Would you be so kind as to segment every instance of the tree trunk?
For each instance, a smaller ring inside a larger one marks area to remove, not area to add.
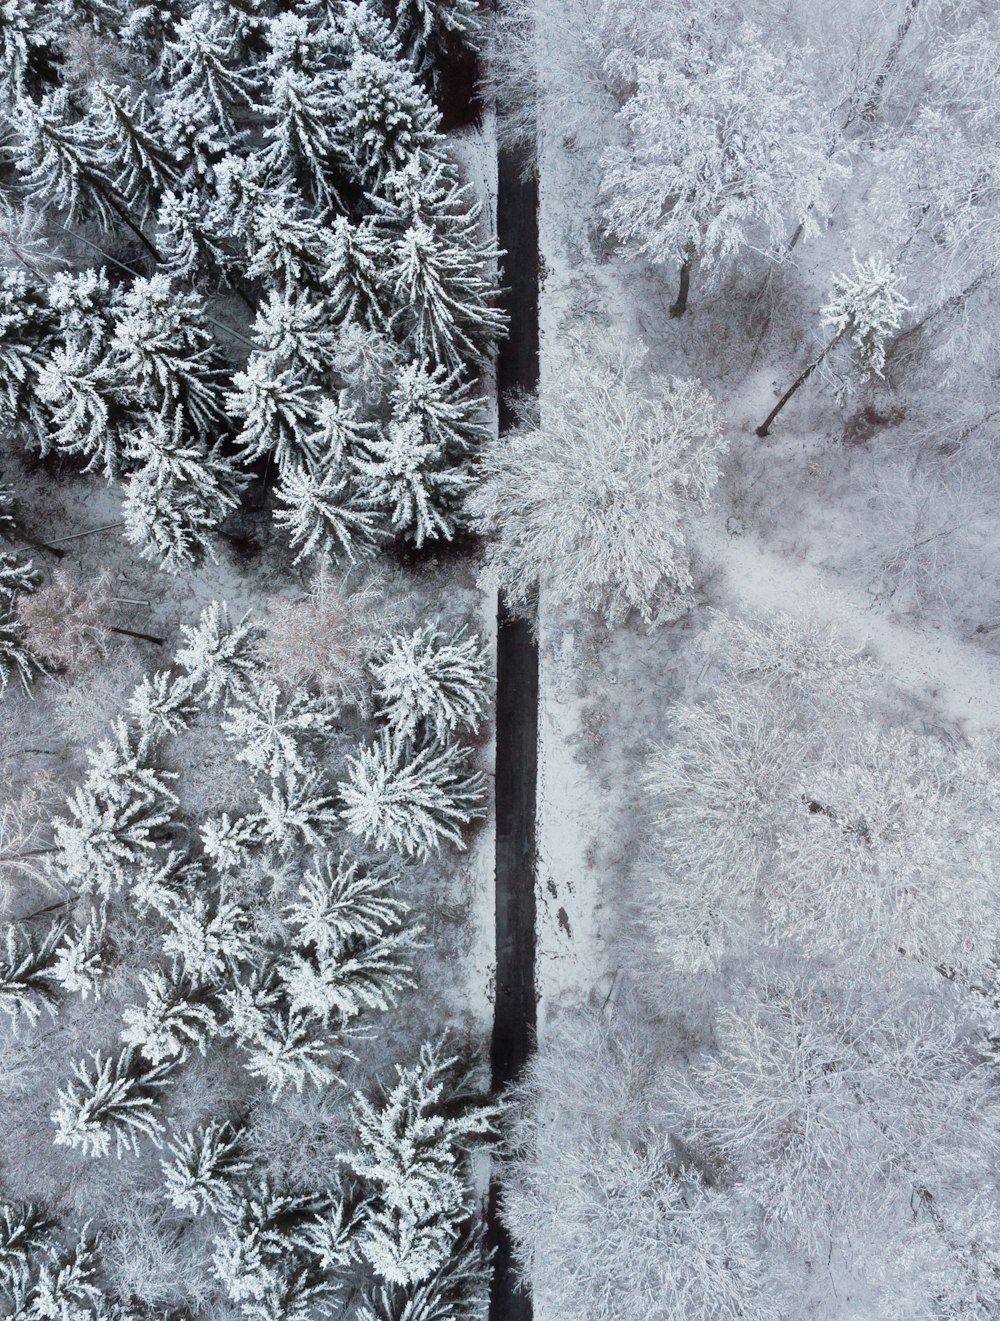
[[[164,638],[142,632],[135,631],[120,627],[114,626],[110,626],[110,631],[117,634],[126,636],[140,640],[146,641],[152,644],[162,646],[165,642]]]
[[[60,559],[65,557],[66,551],[59,548],[39,541],[32,537],[21,529],[16,530],[18,539],[24,542],[25,544],[38,551],[48,553]]]
[[[691,267],[691,260],[687,259],[682,264],[680,268],[678,294],[676,300],[669,309],[670,318],[678,318],[683,315],[687,308],[690,283]]]
[[[906,7],[895,36],[880,70],[873,83],[859,113],[860,120],[869,125],[873,123],[879,112],[884,94],[885,85],[893,70],[919,4],[921,0],[906,0]]]
[[[845,331],[840,331],[827,345],[822,351],[800,374],[792,384],[785,392],[763,422],[756,430],[756,435],[761,438],[765,438],[769,433],[770,427],[783,409],[799,389],[812,375],[843,337]]]

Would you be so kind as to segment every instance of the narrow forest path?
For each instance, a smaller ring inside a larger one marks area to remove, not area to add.
[[[536,1020],[535,965],[536,932],[535,829],[538,726],[538,649],[530,620],[511,616],[501,595],[498,605],[496,732],[496,966],[494,1023],[491,1046],[492,1088],[501,1090],[517,1076],[532,1049]],[[510,330],[498,354],[497,381],[501,435],[515,424],[507,400],[513,391],[531,392],[537,387],[539,372],[538,301],[538,190],[534,174],[524,178],[521,159],[502,149],[498,154],[497,235],[500,244]],[[531,1321],[531,1299],[516,1287],[510,1239],[498,1216],[498,1186],[491,1183],[489,1207],[489,1240],[495,1251],[489,1321]]]

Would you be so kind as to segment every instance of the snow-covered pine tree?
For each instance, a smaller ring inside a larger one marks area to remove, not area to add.
[[[345,216],[336,216],[327,232],[322,283],[328,294],[330,314],[337,323],[356,323],[378,332],[387,328],[390,318],[383,288],[383,269],[391,258],[391,249],[384,236],[377,233],[371,218],[364,218],[355,223]]]
[[[482,800],[485,781],[482,773],[470,769],[465,751],[454,746],[439,748],[434,746],[416,747],[384,729],[378,741],[367,747],[361,747],[347,762],[348,778],[337,786],[343,805],[343,820],[350,833],[386,852],[426,858],[446,839],[462,849],[466,848],[459,830],[483,814]]]
[[[68,800],[70,819],[58,818],[53,824],[58,864],[66,880],[84,893],[96,891],[105,896],[125,884],[157,844],[153,834],[170,825],[175,797],[166,786],[171,774],[155,769],[150,763],[150,745],[145,737],[136,737],[120,720],[115,727],[115,737],[87,753],[90,767],[82,784]]]
[[[302,14],[284,13],[269,19],[266,32],[268,51],[264,61],[264,86],[259,105],[265,117],[263,158],[276,177],[286,182],[307,184],[311,200],[323,210],[339,204],[335,131],[339,96],[324,58],[320,34],[331,31],[330,27],[318,29]]]
[[[48,451],[48,420],[36,390],[36,377],[45,360],[45,351],[52,339],[55,328],[55,320],[42,293],[23,272],[5,266],[0,272],[0,428],[15,435],[22,434],[44,454]]]
[[[412,353],[412,358],[456,367],[465,362],[487,362],[506,327],[506,316],[496,304],[498,250],[493,240],[481,234],[481,206],[468,189],[460,185],[450,163],[423,160],[387,177],[381,194],[372,198],[376,210],[375,233],[392,248],[391,263],[384,273],[383,284],[394,327]]]
[[[319,382],[327,377],[336,357],[338,344],[335,324],[325,300],[313,297],[305,290],[280,290],[270,289],[258,307],[253,329],[254,340],[264,352],[270,353],[281,364],[298,373],[309,374]]]
[[[767,437],[772,424],[801,387],[822,367],[846,338],[850,344],[861,380],[883,375],[887,342],[909,305],[903,294],[901,277],[883,257],[877,256],[861,262],[854,254],[854,275],[842,274],[833,276],[833,297],[821,310],[822,324],[834,327],[834,335],[787,388],[756,431],[758,437]],[[849,382],[841,378],[839,389],[845,393]]]
[[[238,1194],[234,1184],[251,1169],[251,1162],[245,1159],[242,1134],[239,1129],[229,1123],[216,1121],[203,1124],[188,1134],[174,1129],[167,1145],[172,1159],[161,1161],[166,1196],[176,1210],[195,1216],[220,1212],[230,1207]]]
[[[427,439],[455,460],[474,450],[492,435],[485,418],[482,399],[476,395],[473,382],[464,380],[461,368],[450,372],[443,366],[432,367],[423,361],[416,361],[405,367],[394,379],[390,400],[393,420],[404,426],[416,421]]]
[[[162,272],[147,278],[137,278],[116,305],[113,341],[117,367],[145,408],[168,417],[181,410],[187,426],[198,435],[217,432],[223,413],[220,384],[220,365],[212,336],[205,323],[203,299],[197,293],[180,289]]]
[[[40,1208],[32,1204],[5,1204],[0,1204],[0,1287],[9,1291],[29,1275],[33,1261],[39,1253],[47,1254],[52,1247],[54,1223],[46,1217]]]
[[[39,368],[37,376],[37,397],[51,412],[51,428],[47,442],[61,453],[81,455],[89,460],[85,471],[100,470],[110,480],[117,476],[122,465],[122,422],[128,420],[128,411],[121,401],[121,393],[115,386],[116,374],[108,360],[93,345],[70,344],[56,348]]]
[[[468,1217],[471,1191],[463,1162],[471,1143],[491,1134],[499,1111],[486,1097],[471,1090],[468,1077],[457,1070],[458,1058],[447,1054],[443,1040],[423,1044],[417,1065],[404,1069],[397,1066],[397,1081],[378,1106],[356,1092],[354,1106],[359,1149],[341,1157],[351,1170],[373,1188],[373,1207],[368,1211],[359,1237],[358,1248],[380,1278],[388,1284],[413,1285],[431,1277],[446,1264],[459,1235],[459,1224]]]
[[[41,82],[40,73],[53,59],[58,38],[56,16],[36,0],[4,0],[0,15],[0,99],[8,111],[13,110],[30,92],[34,93]]]
[[[32,561],[26,561],[5,551],[0,551],[0,610],[12,609],[19,595],[36,591],[40,581],[40,575],[35,569]]]
[[[200,862],[191,859],[181,850],[171,849],[164,854],[144,861],[132,882],[129,892],[129,901],[140,912],[151,908],[168,918],[178,903],[184,903],[193,894],[205,889],[208,884],[204,868]]]
[[[228,514],[237,507],[245,475],[223,454],[218,444],[211,447],[187,433],[185,416],[178,410],[171,415],[148,414],[144,424],[132,429],[125,438],[125,453],[129,467],[122,509],[125,540],[140,547],[140,554],[169,573],[179,573],[215,557],[213,539]]]
[[[26,693],[34,675],[42,670],[41,664],[26,646],[22,629],[10,604],[0,607],[0,696],[5,692],[11,680],[16,678],[20,683]]]
[[[55,1144],[68,1146],[92,1157],[108,1155],[113,1141],[118,1158],[126,1151],[137,1153],[141,1137],[148,1137],[158,1146],[164,1126],[158,1114],[158,1092],[165,1084],[174,1066],[167,1062],[147,1069],[141,1066],[133,1049],[129,1048],[117,1055],[104,1058],[98,1053],[93,1055],[91,1064],[81,1060],[72,1066],[75,1080],[59,1091],[57,1106],[51,1117],[56,1130]]]
[[[96,1240],[86,1234],[72,1249],[54,1248],[38,1265],[36,1275],[19,1277],[12,1290],[14,1309],[11,1315],[17,1318],[52,1318],[89,1321],[112,1321],[113,1314],[97,1282],[100,1272]]]
[[[356,178],[369,192],[382,193],[389,176],[401,169],[420,170],[441,151],[438,112],[410,68],[399,58],[386,57],[371,50],[355,49],[346,71],[341,77],[336,131],[340,150],[351,163]]]
[[[196,626],[180,626],[185,645],[177,652],[176,660],[192,681],[196,698],[211,708],[249,697],[253,690],[253,683],[261,664],[254,649],[261,632],[248,610],[236,624],[230,621],[227,603],[213,601],[202,613]]]
[[[300,881],[296,898],[285,908],[285,918],[296,933],[298,943],[324,956],[342,947],[358,937],[373,938],[399,924],[407,910],[403,903],[389,896],[395,876],[383,867],[365,867],[341,857],[335,866],[327,855],[322,861],[316,860],[314,866]]]
[[[260,847],[265,842],[259,817],[237,815],[233,817],[224,812],[218,819],[211,819],[203,823],[200,834],[205,854],[219,872],[233,872],[241,868],[248,862],[250,852]]]
[[[278,975],[292,1009],[306,1011],[339,1028],[369,1009],[384,1010],[394,1003],[399,990],[412,983],[406,958],[414,950],[416,933],[401,926],[408,908],[388,895],[388,873],[378,869],[363,870],[342,860],[334,870],[329,860],[300,883],[298,900],[285,910],[289,923],[298,930],[299,950],[279,964]]]
[[[302,463],[307,453],[306,437],[314,430],[317,396],[300,369],[287,365],[273,352],[252,353],[244,370],[233,375],[234,389],[226,394],[226,411],[242,425],[237,437],[242,462],[247,465],[264,454],[273,453],[280,471]]]
[[[462,731],[477,732],[488,711],[489,651],[476,636],[468,637],[464,629],[446,635],[433,623],[412,632],[393,636],[379,649],[371,663],[378,716],[385,720],[395,736],[406,739],[420,735],[443,744]]]
[[[475,0],[398,0],[394,6],[395,18],[393,33],[402,51],[419,77],[433,90],[439,89],[446,71],[448,58],[453,57],[462,49],[477,51],[481,49],[485,35],[483,14]]]
[[[337,1078],[331,1038],[320,1019],[308,1012],[292,1011],[283,1005],[273,978],[265,971],[224,994],[227,1011],[227,1027],[242,1049],[244,1066],[251,1075],[262,1080],[275,1097],[289,1087],[300,1094],[307,1084],[323,1088]]]
[[[27,196],[43,207],[54,207],[64,213],[68,223],[91,215],[107,230],[126,214],[117,200],[112,182],[101,166],[99,145],[91,124],[74,119],[68,89],[59,88],[43,95],[39,101],[26,98],[18,103],[14,116],[17,138],[14,161]]]
[[[258,818],[264,842],[278,849],[283,856],[301,848],[321,849],[338,826],[339,818],[335,798],[331,796],[321,776],[312,769],[303,773],[285,772],[280,781],[273,782],[269,797],[260,796]]]
[[[412,415],[406,419],[390,418],[383,435],[363,439],[352,461],[357,477],[360,496],[373,508],[383,512],[392,531],[419,546],[438,537],[450,539],[456,530],[458,513],[471,486],[471,476],[467,465],[454,462],[437,441],[429,438],[418,416]]]
[[[19,500],[15,489],[5,481],[0,472],[0,539],[7,541],[13,540],[17,530],[17,517],[19,506]]]
[[[169,928],[162,937],[163,952],[184,970],[185,975],[197,984],[222,982],[233,976],[239,965],[254,958],[256,947],[250,915],[239,903],[222,893],[211,899],[200,893],[190,894],[177,893],[165,906],[165,915]]]
[[[333,1316],[333,1308],[343,1305],[341,1276],[324,1267],[311,1245],[311,1234],[326,1212],[326,1198],[309,1194],[294,1196],[279,1195],[268,1185],[263,1183],[223,1209],[225,1228],[214,1240],[213,1269],[231,1301],[239,1305],[247,1321],[308,1321],[312,1318]]]
[[[86,122],[88,140],[94,144],[97,166],[102,176],[110,180],[115,193],[123,198],[131,213],[142,222],[148,217],[154,201],[168,181],[177,182],[168,147],[150,111],[147,92],[132,95],[126,87],[101,79],[88,87],[91,102]]]
[[[166,736],[179,734],[189,725],[198,712],[193,698],[191,680],[185,675],[173,677],[168,671],[159,671],[153,675],[145,677],[135,690],[128,704],[129,713],[137,723],[142,736],[154,742]]]
[[[279,687],[268,678],[262,677],[255,681],[252,692],[245,702],[231,704],[221,726],[227,737],[238,746],[237,758],[256,771],[276,780],[286,775],[304,775],[315,766],[314,748],[337,731],[337,708],[328,698],[300,690],[285,696]]]
[[[145,1004],[138,1006],[125,1006],[121,1038],[127,1045],[136,1048],[151,1065],[184,1059],[193,1047],[204,1055],[207,1042],[218,1032],[219,1020],[209,988],[186,977],[169,977],[160,971],[140,972],[140,981],[146,994]]]
[[[243,157],[228,156],[213,169],[215,194],[207,214],[208,227],[211,231],[234,241],[247,254],[246,274],[288,291],[318,285],[325,246],[324,234],[314,217],[308,213],[290,185],[269,179],[266,164],[258,153]]]
[[[6,934],[6,949],[0,957],[0,1009],[17,1026],[23,1019],[32,1024],[36,1023],[43,1009],[55,1016],[57,1000],[57,980],[55,973],[59,947],[65,931],[65,924],[57,921],[39,934],[23,924],[9,923]]]
[[[157,247],[161,254],[165,268],[172,278],[182,281],[195,281],[206,273],[216,279],[225,277],[231,264],[219,238],[209,230],[204,200],[197,190],[190,188],[164,190],[155,217]]]
[[[208,106],[223,138],[232,138],[237,114],[245,111],[253,105],[258,89],[258,79],[241,46],[238,31],[225,10],[209,2],[197,3],[176,25],[173,36],[164,46],[162,65],[163,84],[167,89],[167,98],[175,113],[192,104]]]
[[[158,117],[162,127],[163,139],[170,153],[177,179],[185,192],[194,192],[199,198],[199,216],[211,215],[212,194],[208,191],[216,181],[216,172],[235,142],[221,130],[213,108],[205,96],[197,93],[181,101],[168,93],[158,106]],[[210,232],[202,225],[204,233]]]
[[[351,563],[369,554],[373,548],[378,529],[368,496],[362,491],[352,470],[341,458],[306,459],[305,464],[293,464],[283,469],[275,494],[278,501],[286,507],[275,511],[274,522],[288,534],[291,549],[296,552],[295,565],[314,556],[323,562],[344,557]]]
[[[79,994],[85,1000],[92,994],[96,1000],[100,993],[100,984],[107,967],[106,914],[105,905],[91,909],[85,924],[75,923],[64,935],[60,943],[51,974],[66,993]]]

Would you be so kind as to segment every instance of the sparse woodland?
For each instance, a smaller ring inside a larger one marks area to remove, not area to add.
[[[986,1321],[1000,1313],[1000,1098],[997,1054],[1000,749],[994,707],[959,710],[947,690],[965,677],[931,661],[942,639],[983,670],[997,663],[997,275],[1000,30],[995,6],[973,0],[687,2],[519,0],[500,9],[497,84],[508,141],[536,145],[542,197],[544,387],[508,444],[491,443],[471,506],[510,591],[541,587],[554,675],[567,685],[565,654],[581,655],[574,698],[559,694],[559,719],[576,700],[575,762],[594,790],[566,832],[552,822],[541,846],[583,859],[553,902],[570,906],[583,869],[593,864],[602,935],[588,968],[566,939],[573,985],[552,1008],[504,1124],[504,1211],[540,1316],[587,1321],[735,1321],[739,1318]],[[906,687],[918,654],[938,686]],[[573,808],[550,777],[551,816]],[[576,855],[565,841],[572,829],[589,831]]]
[[[479,754],[492,710],[492,663],[467,569],[442,567],[436,552],[463,533],[472,459],[492,428],[487,371],[505,320],[496,303],[496,246],[441,119],[452,67],[484,43],[484,20],[471,0],[361,4],[8,0],[0,6],[0,581],[2,1009],[0,1312],[32,1321],[113,1318],[411,1321],[482,1316],[489,1278],[474,1152],[492,1141],[497,1121],[482,1066],[482,1030],[463,1013],[455,949],[464,940],[461,859],[489,806]]]

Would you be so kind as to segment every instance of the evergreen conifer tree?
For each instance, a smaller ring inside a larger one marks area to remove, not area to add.
[[[247,611],[237,623],[231,622],[227,604],[213,601],[202,613],[197,625],[180,627],[185,644],[177,654],[176,661],[191,679],[196,697],[210,707],[249,697],[253,690],[253,681],[261,665],[253,649],[261,632]]]
[[[151,1065],[183,1059],[193,1047],[204,1055],[207,1042],[218,1032],[218,1018],[207,988],[184,977],[169,977],[158,971],[140,973],[140,980],[147,997],[142,1006],[127,1006],[124,1010],[121,1038],[128,1046],[136,1048]]]
[[[193,1215],[220,1212],[228,1208],[237,1194],[234,1183],[250,1170],[251,1164],[244,1156],[241,1132],[228,1123],[209,1122],[189,1133],[176,1132],[167,1144],[172,1159],[161,1162],[167,1198],[176,1210]]]
[[[88,136],[95,145],[95,157],[100,174],[110,180],[114,192],[122,198],[133,214],[143,221],[151,210],[153,201],[168,181],[176,180],[168,147],[152,117],[146,91],[132,96],[127,89],[100,79],[90,87],[91,106],[87,121]]]
[[[51,924],[40,936],[25,926],[12,923],[7,927],[5,952],[0,956],[0,1008],[16,1026],[22,1019],[34,1025],[43,1009],[55,1016],[57,979],[55,973],[59,948],[65,929],[62,923]]]
[[[483,775],[470,770],[463,752],[455,746],[418,748],[384,730],[377,742],[361,748],[347,761],[348,779],[337,786],[343,805],[343,820],[350,833],[386,852],[426,858],[445,838],[464,850],[460,829],[482,814]]]
[[[73,1065],[74,1080],[59,1092],[58,1103],[51,1117],[56,1129],[55,1143],[81,1150],[85,1156],[107,1156],[114,1140],[116,1155],[120,1158],[125,1151],[137,1152],[141,1137],[148,1137],[158,1145],[164,1126],[158,1114],[158,1093],[167,1081],[173,1066],[165,1063],[149,1068],[140,1066],[133,1049],[129,1048],[115,1056],[92,1055],[92,1065],[83,1060]]]
[[[21,432],[45,454],[49,450],[47,414],[37,394],[36,378],[45,361],[45,350],[53,336],[55,321],[41,293],[21,271],[5,267],[0,272],[0,427],[15,434]]]
[[[475,733],[486,716],[488,705],[489,654],[477,637],[467,637],[463,630],[448,637],[432,624],[408,634],[398,635],[388,640],[371,663],[378,712],[397,737],[412,738],[420,734],[444,744],[463,729]]]
[[[293,691],[288,697],[269,679],[262,677],[256,681],[249,699],[242,703],[230,705],[222,727],[227,737],[238,745],[237,757],[254,770],[275,779],[288,775],[304,775],[315,766],[314,746],[330,736],[336,729],[337,708],[327,697],[311,695],[308,691]]]

